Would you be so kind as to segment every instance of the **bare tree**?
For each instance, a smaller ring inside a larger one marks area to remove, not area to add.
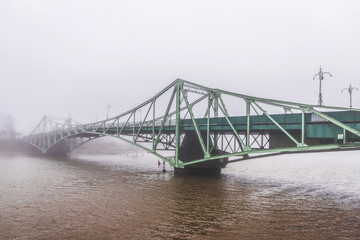
[[[0,138],[5,139],[15,139],[17,135],[17,133],[15,129],[15,121],[13,117],[9,114],[0,113]]]

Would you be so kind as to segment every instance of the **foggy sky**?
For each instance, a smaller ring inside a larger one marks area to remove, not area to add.
[[[16,127],[24,134],[28,134],[44,115],[68,117],[69,113],[77,121],[86,123],[106,118],[106,105],[111,104],[110,116],[119,114],[145,101],[178,77],[207,86],[255,96],[317,104],[319,82],[312,79],[322,65],[323,69],[332,73],[333,77],[326,77],[323,83],[323,96],[325,105],[349,106],[349,95],[340,91],[351,83],[360,89],[360,2],[356,0],[323,1],[309,0],[293,1],[289,0],[209,1],[192,0],[112,1],[67,0],[22,1],[0,0],[0,112],[12,114],[16,120]],[[360,92],[354,91],[353,106],[360,109]]]

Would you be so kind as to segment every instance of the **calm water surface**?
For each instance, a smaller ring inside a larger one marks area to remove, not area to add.
[[[157,159],[147,154],[143,156],[123,155],[79,155],[68,159],[39,157],[16,154],[0,153],[0,239],[360,239],[360,152],[347,152],[345,153],[323,153],[300,155],[287,155],[241,162],[230,165],[217,177],[175,176],[171,168],[164,174],[157,166]]]

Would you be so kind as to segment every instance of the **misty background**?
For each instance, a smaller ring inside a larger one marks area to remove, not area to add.
[[[360,2],[355,0],[313,0],[289,1],[283,0],[227,1],[193,0],[171,1],[167,0],[139,1],[96,1],[82,0],[22,1],[0,0],[0,114],[13,117],[17,131],[28,135],[44,115],[66,117],[70,116],[79,122],[85,123],[105,119],[107,114],[107,106],[111,105],[109,112],[110,117],[126,111],[150,98],[177,78],[183,79],[207,86],[255,96],[313,104],[317,104],[319,82],[312,79],[322,65],[324,71],[332,73],[333,77],[325,76],[323,83],[323,97],[325,105],[349,107],[349,95],[340,91],[350,85],[360,88]],[[355,90],[353,96],[353,107],[360,108],[360,92]]]

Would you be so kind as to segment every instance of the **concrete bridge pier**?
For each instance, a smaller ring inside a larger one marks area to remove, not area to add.
[[[183,162],[187,162],[204,158],[204,153],[197,135],[195,131],[186,132],[183,140],[179,149],[179,157]],[[204,175],[216,175],[221,173],[221,169],[225,167],[228,162],[228,158],[222,158],[216,160],[208,161],[200,163],[193,164],[190,166],[186,166],[183,168],[175,168],[175,173],[185,174]],[[211,152],[212,157],[224,153],[219,149],[214,148]],[[201,136],[206,146],[207,142],[206,132],[201,132]],[[210,149],[213,148],[213,144],[210,139],[209,147],[210,145]]]
[[[46,154],[53,156],[68,156],[69,152],[69,147],[66,141],[62,140],[51,147],[46,151]]]

